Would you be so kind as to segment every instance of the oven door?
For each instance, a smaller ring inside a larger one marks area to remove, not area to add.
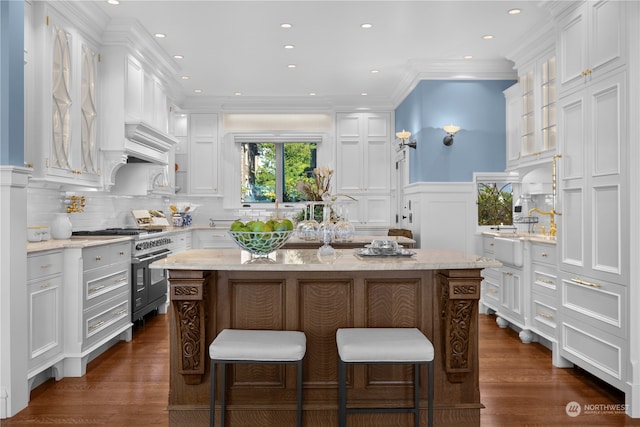
[[[135,321],[142,318],[146,314],[165,302],[168,286],[165,269],[150,269],[149,266],[152,262],[165,258],[171,254],[171,250],[163,250],[157,252],[132,259],[132,280],[133,284],[132,291],[132,320]]]

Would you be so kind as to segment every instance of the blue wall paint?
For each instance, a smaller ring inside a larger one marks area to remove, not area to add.
[[[418,146],[416,150],[410,150],[409,169],[409,182],[472,182],[474,172],[503,172],[506,167],[505,103],[503,91],[515,83],[514,80],[461,81],[457,80],[426,80],[420,82],[395,111],[396,131],[404,129],[412,132],[412,141],[415,137]],[[455,135],[453,145],[447,147],[441,142],[446,134],[441,127],[451,123],[460,126],[461,130]]]

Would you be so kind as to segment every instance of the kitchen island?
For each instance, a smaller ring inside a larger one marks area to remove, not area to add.
[[[307,351],[304,362],[304,425],[308,427],[337,426],[337,357],[334,332],[341,327],[417,327],[433,342],[435,349],[435,421],[438,426],[479,426],[481,409],[478,372],[477,312],[482,269],[501,266],[495,260],[448,250],[415,249],[412,257],[365,258],[356,256],[351,248],[338,250],[335,259],[321,261],[312,249],[278,250],[266,258],[254,258],[240,249],[203,249],[186,251],[152,264],[152,268],[163,268],[169,271],[172,324],[170,334],[170,360],[169,425],[174,426],[204,426],[208,424],[209,398],[209,367],[208,346],[218,332],[225,328],[303,330],[307,337]],[[295,424],[295,367],[287,365],[236,365],[228,368],[227,416],[234,427],[285,426]],[[410,406],[412,395],[412,367],[388,366],[351,366],[348,375],[348,402],[377,406]],[[349,417],[349,426],[413,425],[410,414],[354,414]],[[422,417],[426,426],[426,375],[422,372]]]

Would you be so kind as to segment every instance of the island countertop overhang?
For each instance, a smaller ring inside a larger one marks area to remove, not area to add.
[[[414,255],[410,257],[365,257],[357,256],[352,249],[337,249],[335,259],[329,262],[318,258],[316,249],[292,249],[278,250],[266,257],[259,258],[253,257],[247,252],[239,249],[191,249],[152,263],[150,268],[176,270],[214,270],[237,271],[365,271],[379,270],[383,271],[469,269],[499,268],[502,264],[494,259],[447,249],[413,249]]]

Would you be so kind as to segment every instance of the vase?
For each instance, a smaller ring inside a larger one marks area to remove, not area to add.
[[[55,239],[69,239],[72,234],[72,225],[68,215],[64,213],[56,213],[54,219],[51,224],[51,236]]]

